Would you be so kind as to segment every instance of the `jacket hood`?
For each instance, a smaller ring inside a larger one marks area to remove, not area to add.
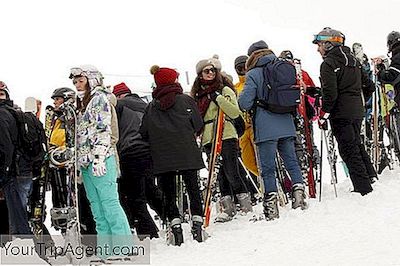
[[[6,106],[13,107],[14,107],[14,104],[12,100],[6,99],[0,99],[0,107]]]
[[[264,56],[260,58],[259,58],[258,62],[256,64],[257,67],[260,67],[265,65],[271,62],[277,58],[274,54],[269,54]]]
[[[351,52],[350,48],[346,46],[339,46],[335,47],[327,53],[326,58],[331,58],[334,60],[339,62],[339,63],[349,67],[356,67],[357,65],[357,60],[353,54]]]

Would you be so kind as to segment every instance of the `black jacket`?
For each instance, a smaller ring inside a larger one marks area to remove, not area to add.
[[[17,125],[15,119],[11,113],[6,109],[6,105],[13,107],[13,102],[9,100],[0,100],[0,188],[10,179],[12,175],[15,175],[15,162],[16,148],[18,133]]]
[[[120,156],[122,161],[125,154],[133,154],[150,153],[148,142],[144,141],[140,135],[139,130],[142,120],[147,104],[136,94],[129,94],[121,99],[117,100],[116,110],[118,119],[119,135],[119,140],[117,144],[117,148]]]
[[[195,135],[203,128],[203,120],[194,99],[187,95],[183,94],[177,94],[175,104],[170,108],[166,110],[161,110],[159,104],[158,100],[154,99],[148,106],[145,113],[140,131],[144,138],[149,140],[152,159],[153,159],[154,173],[157,174],[173,171],[182,170],[196,170],[204,167],[200,149],[197,144]]]
[[[363,93],[366,101],[370,98],[375,88],[374,84],[362,69],[362,67],[358,60],[352,55],[349,48],[345,46],[338,46],[329,51],[328,52],[321,65],[320,72],[322,92],[322,109],[323,111],[331,114],[330,118],[361,119],[364,115],[364,108],[361,93]]]
[[[400,45],[399,45],[393,50],[392,54],[391,63],[388,69],[379,71],[378,75],[378,79],[382,82],[385,83],[389,83],[393,85],[394,85],[395,93],[395,101],[399,107],[400,105]]]

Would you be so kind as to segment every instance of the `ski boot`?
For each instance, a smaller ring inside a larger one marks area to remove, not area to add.
[[[193,239],[199,242],[202,242],[206,240],[206,234],[203,228],[203,219],[202,217],[198,215],[194,215],[192,218],[192,230],[191,230],[193,237]]]
[[[304,191],[305,189],[304,185],[300,183],[297,183],[296,185],[295,183],[292,189],[292,209],[295,209],[301,207],[302,211],[303,210],[307,208],[307,204],[305,201],[306,196]]]
[[[235,195],[240,205],[240,210],[245,213],[252,212],[253,210],[252,205],[251,198],[249,194],[250,193],[240,193]]]
[[[217,216],[215,219],[215,222],[227,222],[232,220],[234,215],[236,214],[236,207],[230,195],[225,196],[221,197],[220,201],[220,205],[221,211]]]
[[[265,193],[263,205],[264,209],[265,219],[268,221],[272,220],[277,219],[279,218],[278,199],[278,193],[276,192],[270,192],[266,194]]]
[[[378,174],[381,174],[386,167],[389,166],[390,166],[390,162],[388,157],[386,153],[387,152],[382,152],[382,153],[379,164],[378,165]],[[374,180],[370,177],[371,184],[372,184],[377,180]]]
[[[181,221],[180,218],[174,218],[171,222],[171,223],[168,235],[167,236],[167,243],[175,246],[179,246],[184,242],[183,239],[183,233],[181,225]]]

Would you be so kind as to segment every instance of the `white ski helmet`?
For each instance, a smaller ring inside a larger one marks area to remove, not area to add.
[[[83,66],[71,68],[70,74],[69,78],[72,79],[76,77],[82,76],[87,78],[88,79],[88,83],[91,90],[95,89],[98,86],[102,86],[103,84],[103,76],[99,70],[95,67],[91,65],[81,65]]]

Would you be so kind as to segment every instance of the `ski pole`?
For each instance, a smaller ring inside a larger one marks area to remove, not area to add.
[[[263,195],[262,194],[260,190],[255,183],[248,170],[245,166],[244,163],[240,157],[238,157],[239,161],[244,169],[246,173],[246,177],[250,180],[253,186],[256,190],[259,195]]]
[[[323,152],[323,130],[321,129],[320,152],[320,166],[319,181],[320,185],[319,190],[319,202],[321,202],[322,194],[322,173],[323,171],[322,167],[323,163],[322,165],[323,158],[322,160]]]

